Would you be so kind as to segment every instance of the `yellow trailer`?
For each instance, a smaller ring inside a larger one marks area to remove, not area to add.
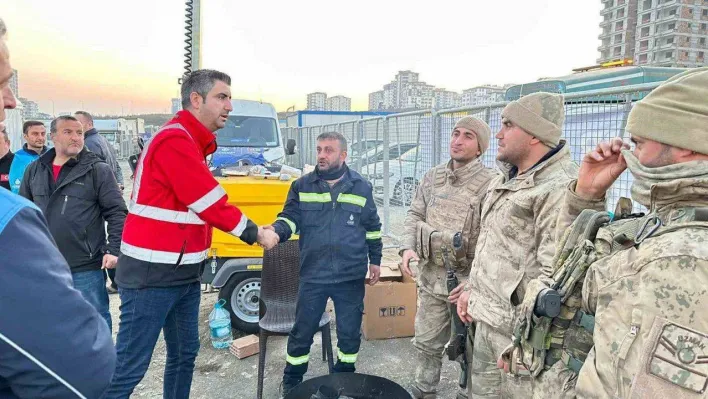
[[[219,297],[226,300],[234,327],[247,333],[258,333],[260,289],[260,276],[262,265],[263,249],[257,245],[249,246],[238,239],[214,228],[209,260],[202,276],[203,283],[210,283],[219,290]],[[260,226],[273,223],[283,207],[290,187],[294,179],[288,181],[272,180],[251,176],[216,177],[226,191],[231,204],[238,206],[253,222]]]

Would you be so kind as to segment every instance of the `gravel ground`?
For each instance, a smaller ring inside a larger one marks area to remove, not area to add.
[[[240,360],[230,353],[228,349],[219,350],[212,348],[209,337],[208,316],[219,296],[216,292],[203,293],[200,308],[200,335],[201,347],[194,370],[191,398],[204,399],[220,398],[251,399],[256,398],[258,355]],[[410,338],[368,341],[363,339],[357,364],[357,372],[381,376],[394,381],[408,389],[414,380],[416,354]],[[285,352],[287,337],[270,337],[268,341],[264,385],[264,398],[274,399],[279,397],[279,387],[285,362]],[[164,341],[161,336],[156,345],[148,371],[134,392],[133,398],[162,398],[163,373],[166,357]],[[438,390],[438,397],[442,399],[455,399],[459,369],[458,365],[444,359],[441,380]],[[312,357],[306,379],[325,374],[327,369],[326,362],[321,361],[321,338],[317,333],[311,351]],[[118,295],[110,295],[110,306],[113,319],[114,341],[118,329],[120,300]],[[405,215],[404,209],[391,207],[391,230],[402,225],[402,219]],[[121,164],[125,177],[125,200],[129,199],[132,182],[130,178],[130,168],[125,160]],[[332,327],[333,346],[336,354],[336,334],[334,309],[328,306],[333,318]],[[384,258],[388,260],[398,260],[394,250],[386,250]],[[242,331],[234,331],[235,339],[243,335]],[[394,243],[387,239],[386,243]]]

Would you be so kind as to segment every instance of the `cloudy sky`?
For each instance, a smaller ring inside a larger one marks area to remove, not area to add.
[[[414,70],[426,83],[458,91],[480,84],[521,83],[571,73],[571,69],[596,63],[601,4],[600,0],[499,0],[495,1],[445,0],[418,2],[395,0],[361,0],[348,2],[316,0],[293,1],[277,0],[250,1],[202,0],[202,67],[223,70],[232,76],[233,97],[271,101],[280,112],[291,106],[304,109],[307,93],[315,91],[351,96],[354,110],[366,110],[369,94],[391,80],[398,70]],[[180,0],[124,0],[120,1],[72,0],[2,0],[0,15],[8,25],[11,62],[19,71],[20,95],[38,102],[43,112],[66,112],[84,108],[95,113],[170,112],[170,98],[178,96],[177,78],[181,75],[183,64],[184,1]]]

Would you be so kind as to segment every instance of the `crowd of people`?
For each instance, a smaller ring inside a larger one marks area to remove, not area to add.
[[[456,319],[466,327],[459,398],[704,397],[708,379],[708,317],[702,310],[708,295],[708,68],[696,68],[669,79],[633,106],[625,126],[631,142],[618,138],[599,143],[578,165],[572,161],[569,144],[560,137],[565,117],[563,95],[538,92],[509,103],[502,112],[502,128],[496,133],[498,170],[483,166],[480,158],[489,147],[493,133],[485,121],[469,115],[458,120],[449,137],[450,160],[426,172],[407,212],[400,247],[401,269],[417,281],[418,301],[413,344],[418,355],[411,395],[418,399],[436,399],[443,359]],[[231,110],[231,78],[218,70],[197,70],[184,78],[181,89],[182,109],[145,144],[135,171],[129,205],[123,199],[124,180],[112,146],[94,129],[92,114],[82,111],[53,119],[48,131],[54,147],[47,149],[46,126],[33,120],[23,124],[24,147],[13,154],[2,121],[16,102],[8,84],[12,72],[5,25],[0,18],[0,254],[4,276],[0,281],[0,396],[14,398],[128,398],[145,374],[161,332],[167,348],[163,385],[164,398],[189,398],[199,339],[200,278],[210,248],[212,227],[267,250],[299,234],[300,284],[295,323],[288,338],[281,394],[286,397],[303,379],[308,368],[310,349],[328,299],[333,301],[337,315],[337,374],[357,371],[365,285],[378,283],[383,246],[380,221],[370,182],[346,165],[348,140],[339,132],[326,132],[317,137],[317,168],[292,183],[283,209],[271,225],[258,226],[233,205],[207,166],[206,158],[216,151],[215,132],[223,127]],[[627,168],[633,175],[632,200],[647,208],[646,214],[633,213],[630,199],[622,199],[613,212],[607,212],[606,193]],[[108,291],[118,291],[121,305],[116,343],[112,338]],[[460,280],[457,287],[448,286],[451,271]]]

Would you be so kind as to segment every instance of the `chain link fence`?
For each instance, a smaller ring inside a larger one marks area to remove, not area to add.
[[[455,123],[464,116],[470,115],[480,118],[489,124],[493,135],[501,129],[501,112],[507,103],[503,102],[481,106],[441,110],[422,110],[329,125],[282,129],[284,140],[294,138],[297,144],[296,154],[287,157],[285,164],[300,168],[307,164],[316,165],[316,137],[322,132],[337,131],[345,135],[349,144],[347,163],[371,182],[379,208],[386,248],[397,248],[408,207],[422,177],[429,169],[449,159],[449,139]],[[625,137],[624,130],[627,116],[633,105],[657,86],[659,82],[647,84],[565,95],[565,122],[563,128],[563,138],[569,147],[573,160],[579,164],[585,154],[595,148],[598,143],[616,137],[622,137],[628,142],[629,137]],[[612,210],[620,196],[630,197],[631,174],[626,170],[608,193],[607,208]],[[487,167],[496,168],[496,139],[491,137],[490,148],[482,155],[482,161]],[[641,205],[635,203],[635,212],[646,211]]]

